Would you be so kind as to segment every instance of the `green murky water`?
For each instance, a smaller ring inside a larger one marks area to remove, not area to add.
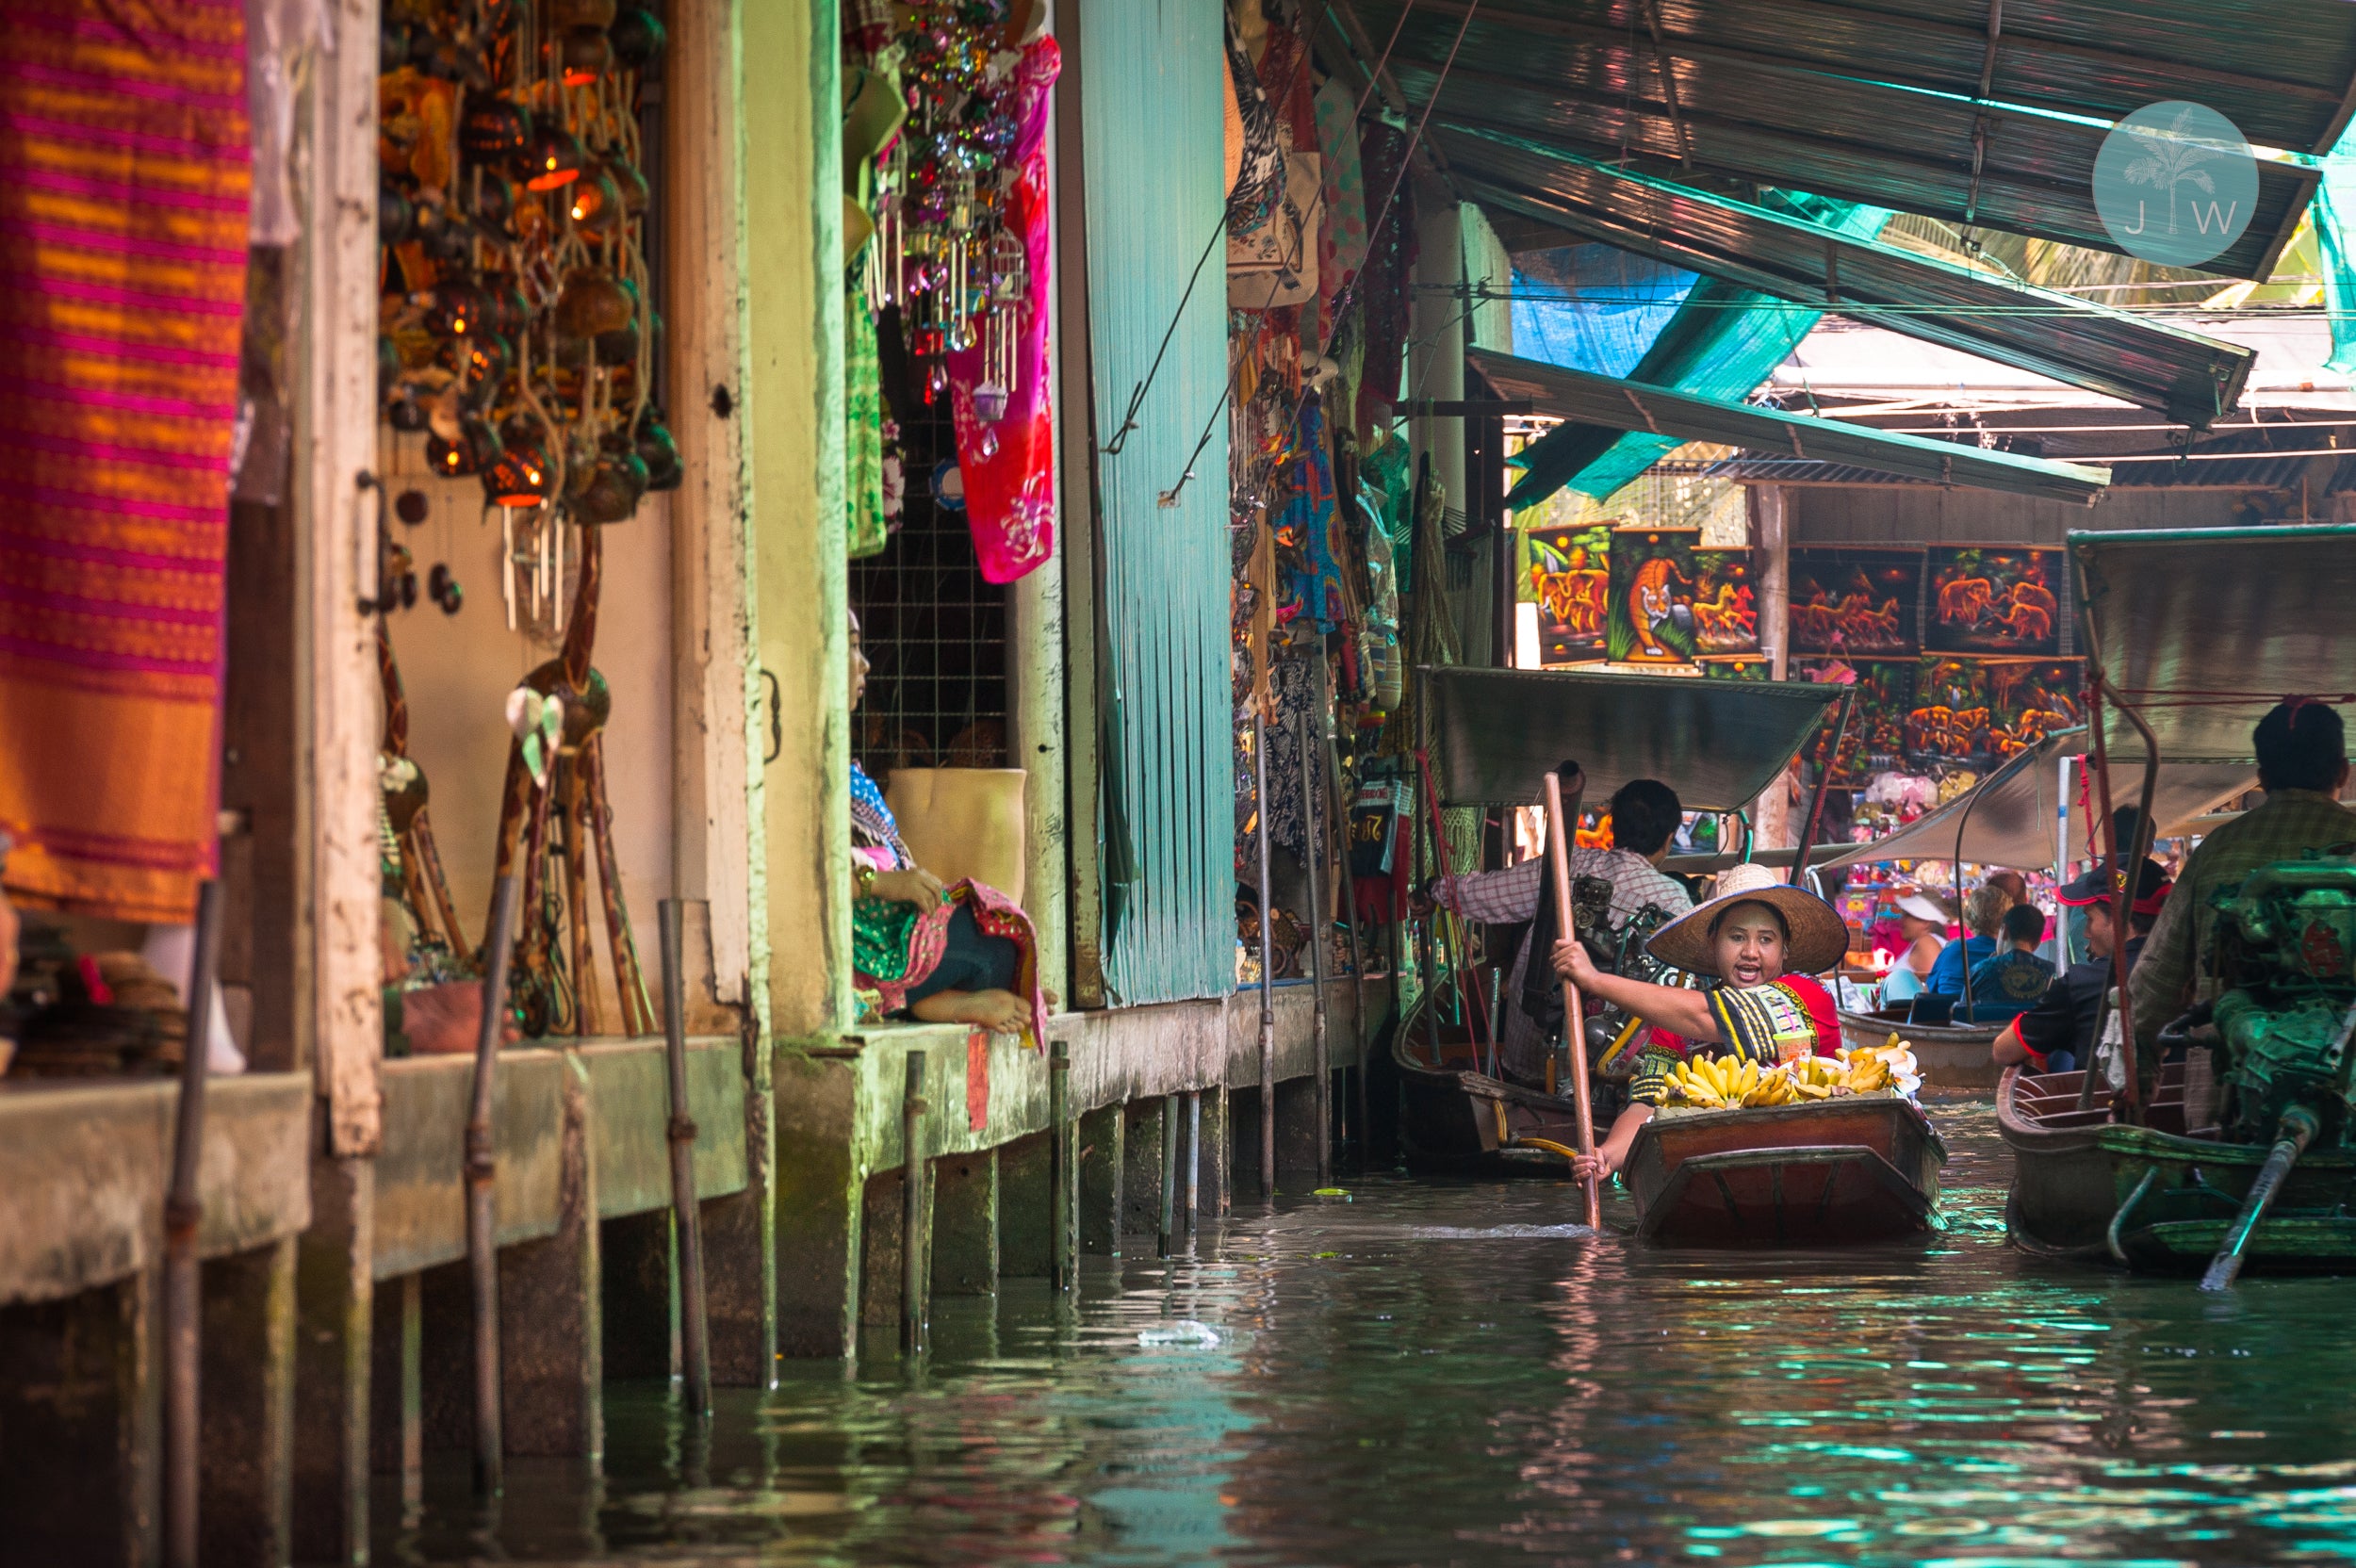
[[[379,1495],[379,1560],[893,1564],[1492,1563],[2250,1564],[2356,1559],[2356,1281],[2247,1281],[2230,1299],[2203,1298],[2188,1285],[2037,1265],[2004,1247],[2001,1214],[2008,1164],[1988,1111],[1942,1112],[1951,1146],[1946,1233],[1906,1249],[1775,1257],[1655,1251],[1578,1230],[1566,1186],[1363,1181],[1353,1197],[1239,1214],[1186,1260],[1096,1262],[1075,1303],[1016,1281],[994,1301],[941,1301],[929,1364],[908,1374],[887,1353],[843,1370],[795,1365],[773,1396],[726,1390],[708,1445],[684,1444],[667,1389],[650,1384],[610,1388],[606,1471],[516,1462],[496,1519],[467,1502],[463,1457],[436,1456],[421,1514]],[[1141,1346],[1139,1336],[1188,1318],[1213,1327],[1217,1344]]]

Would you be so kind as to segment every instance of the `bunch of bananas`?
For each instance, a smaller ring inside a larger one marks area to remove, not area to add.
[[[1795,1102],[1800,1098],[1793,1077],[1782,1066],[1762,1070],[1758,1061],[1727,1058],[1701,1058],[1681,1062],[1671,1075],[1670,1086],[1684,1103],[1708,1108],[1782,1105]]]

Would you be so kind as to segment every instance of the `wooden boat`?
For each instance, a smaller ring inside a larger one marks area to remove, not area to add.
[[[1886,1240],[1923,1231],[1936,1206],[1946,1147],[1916,1103],[1886,1094],[1851,1096],[1786,1106],[1723,1110],[1662,1109],[1639,1135],[1625,1176],[1637,1200],[1639,1236],[1669,1246],[1836,1246]]]
[[[1935,1026],[1906,1023],[1901,1016],[1843,1011],[1838,1013],[1845,1047],[1880,1047],[1892,1031],[1902,1036],[1913,1049],[1924,1083],[1935,1087],[1988,1090],[1996,1086],[2001,1073],[1989,1052],[2001,1025],[1955,1025]]]
[[[2119,1263],[2144,1270],[2198,1272],[2210,1262],[2268,1152],[2266,1146],[2225,1143],[2186,1133],[2183,1068],[2168,1063],[2144,1126],[2114,1123],[2104,1095],[2085,1111],[2077,1107],[2082,1073],[2034,1075],[2008,1069],[1998,1088],[1999,1129],[2016,1160],[2006,1222],[2016,1246],[2041,1255]],[[2246,1249],[2246,1268],[2267,1272],[2356,1272],[2356,1151],[2314,1148],[2301,1158]]]
[[[1576,1108],[1571,1097],[1523,1087],[1488,1072],[1486,1048],[1476,1045],[1464,1027],[1443,1024],[1435,1034],[1426,1025],[1428,996],[1411,1005],[1404,1025],[1391,1032],[1391,1060],[1399,1080],[1399,1151],[1411,1166],[1502,1175],[1531,1174],[1561,1178],[1568,1164],[1560,1154],[1516,1144],[1534,1137],[1568,1147],[1577,1145]]]

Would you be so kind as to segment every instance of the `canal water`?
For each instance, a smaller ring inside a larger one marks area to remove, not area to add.
[[[515,1461],[496,1516],[469,1503],[464,1456],[434,1456],[422,1510],[379,1495],[378,1561],[899,1564],[2232,1564],[2356,1561],[2356,1282],[2249,1281],[2231,1296],[2026,1259],[2003,1244],[2007,1158],[1985,1106],[1939,1109],[1950,1146],[1945,1230],[1914,1246],[1806,1255],[1668,1252],[1583,1232],[1566,1184],[1350,1181],[1350,1196],[1241,1212],[1181,1260],[1097,1260],[1073,1302],[1015,1281],[996,1299],[939,1301],[928,1362],[905,1371],[885,1343],[857,1369],[793,1364],[774,1396],[725,1390],[708,1441],[688,1441],[664,1386],[612,1385],[605,1472]]]

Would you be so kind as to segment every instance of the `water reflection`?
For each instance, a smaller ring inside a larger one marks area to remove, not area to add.
[[[906,1371],[888,1351],[845,1369],[798,1364],[773,1396],[725,1390],[708,1434],[685,1423],[662,1386],[611,1388],[603,1478],[576,1466],[517,1462],[497,1514],[472,1509],[463,1455],[435,1456],[418,1513],[380,1494],[381,1560],[996,1564],[1591,1562],[2122,1564],[2347,1561],[2356,1553],[2356,1444],[2350,1442],[2346,1283],[2250,1281],[2223,1307],[2186,1286],[2038,1265],[2002,1246],[2003,1152],[1985,1114],[1950,1116],[1948,1229],[1909,1247],[1857,1253],[1738,1255],[1648,1250],[1567,1224],[1576,1194],[1549,1184],[1358,1183],[1354,1198],[1239,1217],[1186,1258],[1094,1264],[1076,1303],[1014,1281],[997,1297],[940,1302],[930,1361]],[[1218,1328],[1218,1343],[1139,1345],[1139,1331],[1191,1318]]]

